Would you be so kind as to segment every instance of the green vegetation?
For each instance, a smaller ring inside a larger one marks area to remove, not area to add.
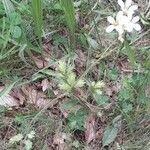
[[[109,25],[107,21],[108,16],[115,16],[120,9],[116,0],[106,0],[104,1],[96,0],[2,0],[0,2],[0,144],[1,150],[57,150],[112,150],[150,150],[150,100],[150,41],[149,2],[145,0],[134,1],[140,7],[136,12],[140,18],[138,26],[136,21],[131,25],[138,29],[128,33],[129,27],[123,33],[117,30],[107,34],[106,29]],[[120,29],[116,23],[110,23]],[[125,28],[130,22],[124,23]]]

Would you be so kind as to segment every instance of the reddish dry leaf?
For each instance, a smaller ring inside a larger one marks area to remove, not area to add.
[[[106,127],[101,126],[101,127],[96,133],[96,139],[100,141],[102,141],[104,129]]]
[[[85,132],[85,136],[87,144],[88,144],[93,140],[95,139],[95,134],[96,136],[95,129],[95,118],[94,113],[93,115],[92,113],[88,115],[85,122],[85,127],[86,131]]]
[[[76,89],[74,95],[75,93],[75,95],[77,98],[86,100],[88,96],[87,97],[88,94],[84,91],[80,89]]]
[[[78,56],[75,60],[75,65],[76,65],[75,69],[76,67],[76,72],[79,77],[84,69],[85,64],[86,60],[86,57],[83,51],[79,49],[77,49],[76,52]]]
[[[44,67],[44,61],[43,60],[38,58],[34,56],[32,56],[32,58],[38,68],[40,69]]]
[[[21,90],[22,89],[16,89],[14,90],[9,94],[16,99],[18,99],[20,104],[23,105],[25,101],[25,97]]]
[[[58,150],[65,150],[64,147],[66,136],[65,134],[61,133],[56,133],[53,140],[53,143],[58,146]]]
[[[31,103],[35,104],[37,100],[37,90],[30,88],[29,89],[28,98],[30,99],[28,99],[31,104],[33,104]]]
[[[48,150],[54,150],[54,148],[50,147],[48,147]]]
[[[63,133],[57,132],[56,133],[54,136],[53,143],[55,145],[57,145],[57,150],[72,150],[72,145],[64,142],[66,141],[70,141],[70,134]]]
[[[67,118],[70,112],[69,110],[66,110],[62,107],[60,107],[60,110],[65,118]]]
[[[19,106],[19,102],[16,100],[18,99],[16,99],[11,95],[10,94],[10,93],[7,94],[3,96],[0,96],[0,104],[1,106],[10,107],[17,106],[18,107]],[[0,87],[0,91],[2,91],[4,87]]]
[[[41,83],[42,89],[43,93],[44,92],[49,88],[50,84],[49,80],[47,79],[43,79]]]
[[[32,87],[30,86],[26,87],[22,87],[22,90],[25,95],[27,103],[33,104],[38,107],[41,108],[43,108],[46,104],[47,106],[47,104],[49,100],[44,93],[39,92]]]
[[[13,97],[11,95],[7,94],[7,95],[0,97],[0,104],[1,106],[10,107],[17,106],[18,107],[19,106],[19,102]]]
[[[106,95],[111,96],[113,95],[113,91],[112,87],[106,87],[104,88]]]
[[[35,104],[37,107],[42,108],[46,106],[48,102],[48,98],[45,97],[47,96],[43,93],[38,92],[36,97],[35,102],[34,100],[32,104]],[[32,94],[31,93],[31,95],[32,95]]]

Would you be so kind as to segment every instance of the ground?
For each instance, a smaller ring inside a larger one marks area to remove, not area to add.
[[[20,150],[24,149],[43,150],[125,150],[150,150],[150,94],[150,44],[149,29],[150,25],[149,18],[149,2],[146,0],[133,1],[140,7],[135,14],[140,16],[140,23],[142,30],[138,32],[133,32],[127,35],[124,43],[118,41],[116,32],[106,33],[106,28],[109,24],[107,21],[107,16],[115,16],[116,12],[120,10],[117,0],[94,0],[92,1],[88,0],[74,1],[74,10],[68,0],[42,0],[42,7],[43,13],[40,17],[41,12],[40,7],[40,0],[35,1],[11,0],[6,1],[2,0],[0,3],[0,106],[0,150]],[[34,6],[37,6],[37,12]]]

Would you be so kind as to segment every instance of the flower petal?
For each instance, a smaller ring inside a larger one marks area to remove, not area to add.
[[[107,20],[108,22],[112,24],[115,24],[115,21],[113,17],[109,16],[108,15]]]
[[[129,23],[125,25],[125,30],[128,32],[132,32],[133,30],[133,24],[131,23]]]
[[[133,11],[133,12],[138,9],[138,5],[133,5],[127,10],[129,11]]]
[[[123,25],[128,23],[130,21],[128,17],[124,15],[123,11],[122,11],[118,12],[118,13],[116,17],[116,21],[119,25]]]
[[[141,30],[141,26],[138,24],[134,24],[133,28],[137,31],[140,31]]]
[[[125,6],[127,9],[131,6],[132,2],[132,0],[126,0],[125,5]]]
[[[132,11],[128,11],[127,14],[128,20],[131,21],[133,17],[134,12]]]
[[[121,22],[120,19],[123,19],[124,15],[122,14],[124,14],[123,11],[119,11],[116,16],[116,20],[117,22]]]
[[[139,18],[141,17],[137,16],[132,19],[132,23],[136,23],[141,19]]]
[[[106,28],[106,32],[109,33],[111,32],[115,29],[114,25],[111,25]]]
[[[120,34],[118,35],[122,35],[124,33],[124,29],[122,25],[119,25],[115,27],[116,31]]]
[[[118,4],[119,4],[122,10],[124,10],[125,5],[123,1],[124,0],[118,0]]]

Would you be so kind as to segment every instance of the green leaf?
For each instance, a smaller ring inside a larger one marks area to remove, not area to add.
[[[14,13],[14,7],[11,1],[9,0],[2,0],[3,5],[5,9],[5,11],[8,17],[13,11]]]
[[[10,145],[11,144],[13,144],[22,140],[23,139],[23,135],[22,134],[18,134],[14,136],[9,140]]]
[[[71,113],[69,114],[67,119],[69,120],[69,126],[71,129],[75,129],[84,130],[84,124],[86,115],[87,117],[88,111],[88,110],[84,108],[79,109],[76,113]]]
[[[76,22],[75,15],[75,11],[74,7],[73,2],[72,0],[60,0],[62,7],[64,11],[66,21],[69,28],[72,33],[76,32],[75,31]]]
[[[25,140],[24,145],[25,143],[25,150],[31,150],[32,148],[32,142],[29,140]]]
[[[54,5],[54,9],[57,10],[63,10],[60,4],[61,3],[57,3],[55,4]]]
[[[32,0],[32,4],[31,2],[32,6],[31,4],[32,10],[32,14],[34,22],[35,27],[35,31],[36,35],[40,38],[38,39],[41,39],[42,29],[42,20],[43,14],[42,1],[40,0]]]
[[[73,99],[74,100],[70,100],[66,99],[68,100],[64,101],[62,105],[64,109],[69,109],[69,110],[73,108],[77,105],[78,105],[78,102],[77,101]]]
[[[121,115],[120,115],[118,116],[117,117],[113,119],[112,124],[113,125],[108,125],[106,128],[104,132],[104,135],[102,141],[103,147],[107,146],[113,142],[117,136],[118,133],[121,129],[122,122],[121,124],[122,120],[121,119]]]
[[[13,38],[17,38],[16,39],[21,37],[22,31],[20,27],[18,26],[14,26],[12,30],[12,34]]]
[[[84,86],[85,82],[83,79],[78,79],[76,83],[75,88],[80,88]]]
[[[26,48],[27,50],[27,44],[24,44],[20,46],[19,50],[19,54],[18,54],[21,59],[27,66],[31,66],[27,61],[24,55],[25,53]]]
[[[122,107],[124,107],[122,109],[124,113],[130,113],[128,112],[132,111],[133,107],[132,104],[123,103]]]
[[[107,103],[109,99],[109,97],[107,96],[101,95],[103,96],[100,96],[97,98],[96,99],[97,104],[102,105]]]
[[[76,76],[75,73],[72,72],[68,77],[67,79],[67,83],[70,85],[74,85],[75,83],[76,78],[75,80]]]
[[[5,14],[5,10],[3,5],[4,4],[0,3],[0,15],[4,15]]]
[[[75,140],[72,144],[72,146],[76,147],[74,148],[79,148],[80,146],[80,145],[79,141]]]
[[[14,12],[9,15],[9,16],[11,24],[15,26],[20,25],[22,21],[21,16],[19,13]]]
[[[107,73],[107,77],[111,79],[112,80],[117,80],[118,76],[118,71],[115,69],[113,69]]]
[[[60,89],[65,91],[70,92],[72,88],[69,84],[62,81],[61,81],[58,86],[59,86]]]
[[[4,106],[0,106],[0,113],[2,113],[6,111],[5,107]]]
[[[99,48],[99,45],[96,40],[92,38],[88,35],[86,35],[87,41],[92,48],[96,50],[97,49]]]
[[[34,132],[36,131],[31,131],[28,135],[27,133],[27,137],[30,139],[34,138],[36,133]]]
[[[107,146],[113,142],[117,136],[118,132],[118,129],[112,126],[109,126],[105,129],[103,139],[102,138],[103,146],[103,147]]]
[[[130,90],[124,88],[124,89],[121,90],[119,94],[119,95],[120,100],[119,98],[120,102],[122,100],[126,100],[124,101],[131,99],[133,96],[131,92],[130,91]]]

